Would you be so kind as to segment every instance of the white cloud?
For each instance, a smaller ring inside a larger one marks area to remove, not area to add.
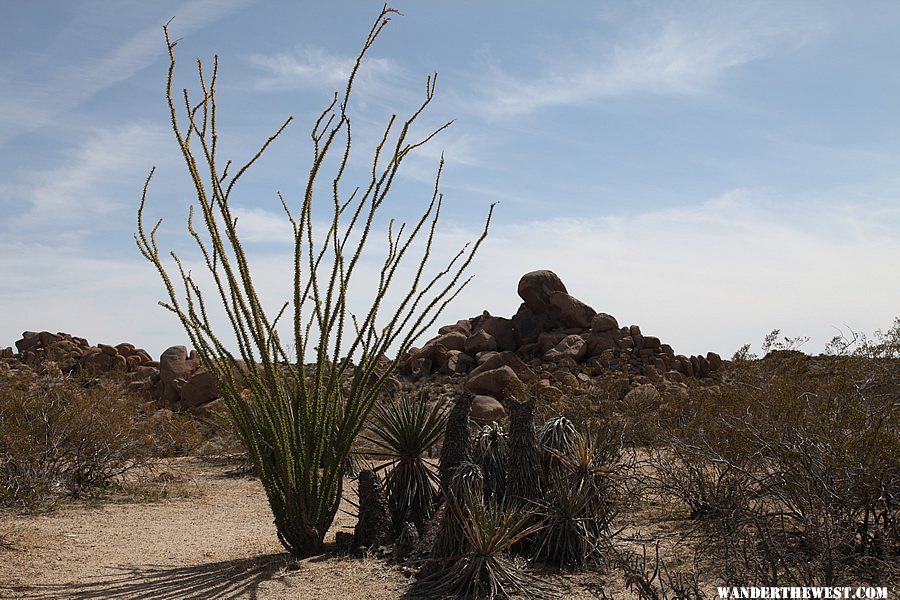
[[[743,343],[759,344],[765,334],[777,327],[789,336],[808,335],[813,339],[803,350],[817,353],[843,324],[865,333],[889,326],[897,313],[896,298],[900,296],[900,280],[889,276],[900,262],[900,240],[892,233],[900,223],[900,210],[883,206],[879,209],[831,202],[805,206],[803,210],[786,210],[781,197],[738,190],[714,200],[688,207],[613,218],[551,219],[521,224],[505,224],[502,208],[496,215],[495,226],[473,268],[474,282],[438,321],[437,325],[489,311],[494,315],[511,316],[518,309],[517,281],[524,272],[547,267],[559,274],[571,293],[598,310],[614,314],[622,325],[639,324],[646,334],[657,335],[683,354],[713,350],[729,356]],[[0,310],[5,315],[1,344],[11,343],[23,329],[58,329],[101,341],[127,340],[158,352],[185,339],[175,318],[153,304],[164,291],[151,267],[138,259],[84,257],[76,249],[5,243],[0,250],[7,260],[0,262]],[[272,311],[290,296],[292,265],[290,250],[252,254],[251,263],[257,288]],[[384,234],[373,232],[372,262],[362,265],[350,301],[358,312],[370,305]],[[435,265],[477,234],[473,226],[455,226],[446,219],[435,247]],[[255,231],[261,234],[276,223],[273,215],[253,211],[262,225]],[[405,289],[401,278],[386,307]],[[849,231],[844,224],[849,215],[855,224]],[[182,254],[190,266],[190,251]]]
[[[162,285],[151,266],[138,257],[136,249],[131,260],[120,256],[98,257],[85,256],[79,247],[59,243],[58,238],[41,242],[0,242],[0,253],[4,258],[0,263],[0,311],[8,316],[0,321],[0,347],[13,344],[25,330],[62,331],[87,338],[93,343],[101,342],[115,344],[126,341],[151,349],[157,354],[170,345],[185,343],[186,336],[178,330],[175,318],[156,304],[163,291]]]
[[[257,89],[270,91],[275,90],[310,89],[332,91],[343,91],[355,63],[355,57],[337,57],[320,48],[305,46],[299,46],[290,51],[272,54],[256,54],[249,57],[250,62],[264,74],[255,81]],[[399,67],[393,60],[385,58],[368,57],[358,75],[369,85],[377,80],[396,76],[399,72]]]
[[[242,241],[248,242],[292,244],[293,235],[291,225],[286,214],[282,212],[274,212],[260,208],[234,208],[233,213],[238,220],[238,232]]]
[[[886,221],[900,226],[900,210],[828,202],[806,203],[801,211],[784,206],[782,198],[737,190],[718,199],[699,205],[620,218],[558,219],[495,228],[476,267],[478,281],[457,306],[474,315],[486,308],[494,314],[511,315],[517,308],[516,283],[524,272],[546,267],[559,273],[571,293],[596,309],[613,314],[624,324],[640,324],[646,333],[660,336],[679,352],[696,353],[712,350],[729,355],[745,342],[759,343],[764,335],[776,327],[791,335],[809,335],[812,339],[806,351],[820,351],[839,325],[846,324],[861,332],[889,326],[897,312],[895,300],[900,292],[897,278],[886,277],[900,260],[900,240],[884,227]],[[855,225],[850,231],[844,226],[849,214]]]
[[[164,55],[166,51],[161,29],[168,17],[134,32],[112,31],[126,40],[106,50],[103,55],[91,57],[80,62],[72,62],[71,55],[55,56],[47,62],[55,66],[48,69],[43,62],[34,64],[22,61],[12,64],[0,64],[0,81],[5,89],[11,91],[0,96],[0,145],[16,136],[40,127],[53,124],[58,115],[78,106],[113,85],[126,80]],[[249,5],[254,0],[187,0],[173,9],[177,17],[171,26],[175,39]],[[105,37],[111,37],[108,24],[99,20],[86,25]]]
[[[694,95],[709,92],[728,71],[785,49],[803,45],[822,32],[824,25],[813,15],[800,15],[790,8],[780,5],[740,5],[733,3],[706,4],[701,12],[679,5],[677,13],[632,16],[629,22],[622,24],[627,37],[609,48],[598,38],[576,41],[576,51],[567,52],[560,49],[573,47],[572,40],[559,40],[558,48],[547,48],[546,68],[536,76],[520,77],[513,76],[496,67],[491,69],[481,83],[484,99],[473,104],[492,116],[510,116],[531,113],[546,107],[584,105],[601,99],[639,94]]]
[[[19,181],[4,185],[6,194],[16,198],[26,211],[13,219],[15,227],[39,227],[44,230],[64,229],[70,231],[80,225],[92,223],[96,218],[119,209],[126,205],[132,206],[150,167],[149,157],[164,156],[171,136],[164,127],[144,124],[130,124],[121,127],[97,130],[69,154],[63,164],[51,169],[30,171],[23,174]],[[125,182],[130,182],[128,189],[123,189]]]

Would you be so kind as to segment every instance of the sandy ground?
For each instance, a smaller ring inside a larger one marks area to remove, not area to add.
[[[157,473],[157,484],[145,492],[97,501],[73,501],[43,515],[0,514],[0,598],[206,599],[221,598],[245,598],[257,600],[335,598],[347,600],[400,598],[408,588],[408,578],[400,568],[375,558],[350,558],[328,554],[299,561],[292,559],[278,543],[262,487],[256,479],[234,475],[235,465],[181,458]],[[565,598],[593,598],[584,585],[601,581],[596,574],[566,575],[543,573]],[[356,518],[340,513],[329,537],[340,529],[351,531]],[[168,492],[164,499],[156,499],[162,489]],[[142,494],[154,497],[149,502]]]
[[[133,497],[116,501],[70,503],[44,515],[0,515],[0,582],[0,598],[151,598],[170,599],[249,598],[257,599],[304,598],[398,598],[408,583],[400,570],[375,559],[353,559],[329,556],[293,561],[276,539],[272,519],[262,487],[256,479],[228,474],[235,466],[186,459],[169,466],[163,477],[173,473],[177,482],[170,484],[170,494],[187,496],[149,502]],[[334,529],[352,528],[354,519],[340,513]]]

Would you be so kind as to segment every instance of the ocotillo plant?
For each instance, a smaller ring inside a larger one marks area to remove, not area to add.
[[[375,227],[376,217],[392,190],[399,169],[410,152],[431,140],[448,122],[420,138],[411,139],[411,128],[434,98],[437,75],[427,77],[424,102],[404,121],[391,117],[377,145],[367,179],[350,195],[342,187],[351,151],[349,105],[354,82],[365,57],[395,11],[385,6],[373,25],[354,64],[343,93],[337,94],[312,127],[313,158],[298,207],[277,194],[293,231],[292,297],[276,314],[264,310],[233,208],[235,185],[293,120],[289,118],[239,170],[219,161],[216,100],[217,58],[209,71],[198,61],[200,100],[173,91],[176,43],[164,28],[170,63],[166,89],[172,127],[193,183],[203,227],[196,229],[193,206],[186,224],[199,249],[211,283],[206,287],[173,252],[176,272],[171,276],[161,257],[156,237],[160,222],[148,231],[142,219],[153,170],[145,183],[138,214],[137,247],[159,272],[169,298],[161,304],[178,317],[206,370],[213,374],[268,495],[280,541],[292,554],[303,555],[319,552],[340,503],[344,462],[380,390],[396,365],[376,369],[389,347],[400,357],[417,337],[431,327],[442,310],[469,281],[463,275],[488,231],[492,207],[480,236],[438,269],[429,265],[443,198],[438,189],[443,162],[438,165],[434,190],[420,217],[398,226],[392,219],[387,232],[387,249],[365,314],[353,315],[349,307],[350,290]],[[383,301],[402,265],[412,261],[412,278],[395,306],[382,313]],[[237,345],[236,353],[213,326],[212,303],[221,303]],[[324,228],[319,228],[318,185],[326,176],[331,179],[324,188],[331,214]],[[275,325],[287,314],[293,331],[291,343],[284,343]],[[315,364],[309,375],[303,370],[308,351]],[[250,394],[243,395],[235,374],[245,380]],[[324,164],[337,165],[333,178],[324,174]],[[421,241],[422,255],[413,259],[415,241]]]

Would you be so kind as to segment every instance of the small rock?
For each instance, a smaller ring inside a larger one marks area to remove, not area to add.
[[[194,408],[211,401],[219,397],[219,393],[216,382],[215,377],[204,369],[199,369],[187,380],[181,388],[179,393],[182,407],[188,409]]]
[[[529,368],[515,352],[485,352],[478,356],[478,366],[472,371],[471,375],[473,376],[483,372],[498,368],[502,366],[509,366],[519,375],[526,374],[529,372]]]
[[[456,350],[450,350],[449,353],[446,364],[441,372],[444,374],[454,375],[455,374],[466,374],[475,364],[475,359],[463,352]]]
[[[576,362],[581,360],[586,356],[588,347],[586,342],[581,336],[572,334],[565,337],[553,348],[546,352],[544,356],[545,361],[557,362],[568,357]]]
[[[129,343],[120,343],[115,346],[116,351],[123,356],[127,358],[133,355],[135,351],[134,345]]]
[[[466,339],[464,349],[465,353],[471,356],[474,356],[481,352],[488,351],[496,351],[498,347],[495,338],[484,330],[476,332]]]
[[[110,356],[117,356],[118,354],[117,350],[115,347],[105,344],[98,344],[97,346],[101,352]]]
[[[470,412],[470,418],[482,425],[489,424],[494,421],[499,421],[507,416],[507,412],[503,405],[493,397],[484,395],[476,395],[472,401]]]
[[[643,348],[653,350],[657,350],[661,348],[661,341],[658,337],[654,336],[643,336]]]
[[[512,320],[505,318],[492,316],[485,312],[478,326],[484,331],[494,338],[497,347],[496,349],[500,351],[515,351],[518,346]]]
[[[449,351],[464,351],[466,341],[467,337],[466,334],[459,332],[449,332],[438,337],[431,341],[430,343],[440,344]]]

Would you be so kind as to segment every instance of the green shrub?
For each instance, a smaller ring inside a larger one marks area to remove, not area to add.
[[[293,261],[285,275],[293,282],[289,300],[270,312],[254,284],[252,262],[242,243],[236,210],[236,184],[292,122],[290,117],[239,169],[217,155],[217,61],[209,71],[198,61],[200,101],[173,91],[176,43],[164,27],[169,60],[166,96],[174,134],[195,190],[201,227],[197,230],[192,206],[186,226],[198,249],[205,276],[195,278],[176,253],[171,253],[175,268],[164,266],[156,236],[161,222],[145,228],[144,212],[153,170],[145,183],[138,212],[137,244],[142,255],[155,266],[167,292],[163,306],[177,316],[207,371],[214,376],[266,492],[280,542],[295,556],[319,553],[341,502],[345,469],[352,445],[398,361],[384,361],[388,349],[402,357],[415,339],[427,331],[469,280],[463,277],[488,230],[493,206],[489,210],[480,237],[441,265],[432,264],[432,248],[443,203],[439,187],[443,161],[437,165],[433,194],[410,224],[389,220],[385,255],[378,261],[373,284],[360,283],[369,244],[402,164],[410,153],[449,126],[449,122],[414,139],[417,122],[434,97],[437,76],[427,77],[424,100],[406,120],[391,117],[372,153],[371,167],[360,186],[343,185],[353,145],[348,111],[356,77],[364,59],[395,11],[384,6],[367,35],[342,94],[336,94],[311,127],[312,157],[305,185],[296,201],[278,195],[292,231]],[[372,300],[359,315],[351,313],[351,290],[367,284]],[[223,312],[229,326],[225,333],[214,328],[216,304]],[[404,284],[399,300],[391,309],[383,306],[384,299]],[[410,282],[395,283],[407,263],[412,266]],[[292,335],[285,342],[278,327],[283,316]],[[235,379],[246,381],[247,395]],[[225,335],[234,337],[236,345],[229,346]],[[318,210],[323,199],[328,215]]]

